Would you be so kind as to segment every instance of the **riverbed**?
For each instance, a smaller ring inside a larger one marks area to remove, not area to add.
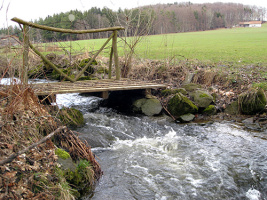
[[[247,129],[241,124],[225,121],[217,122],[181,124],[175,123],[168,116],[150,117],[134,115],[125,115],[109,108],[99,107],[101,99],[94,97],[84,97],[77,94],[70,94],[66,95],[57,95],[57,103],[61,106],[70,106],[78,108],[83,112],[86,122],[84,127],[77,129],[81,133],[80,138],[87,140],[96,156],[104,173],[93,194],[82,199],[105,200],[140,200],[161,200],[224,199],[235,199],[262,200],[267,199],[267,131],[256,132]]]

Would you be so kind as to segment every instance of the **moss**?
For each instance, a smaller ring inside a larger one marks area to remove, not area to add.
[[[239,110],[238,101],[235,101],[233,102],[227,106],[224,112],[231,115],[236,115],[240,114]]]
[[[263,89],[256,90],[254,89],[252,90],[241,94],[238,99],[239,106],[242,113],[245,114],[251,115],[262,112],[263,111],[265,107],[267,102],[265,94],[263,90]]]
[[[55,154],[60,158],[65,159],[63,160],[70,158],[70,154],[62,149],[58,148],[55,150]]]
[[[203,98],[207,97],[211,97],[207,94],[205,93],[202,93],[202,95],[201,93],[199,97]]]
[[[161,95],[166,96],[172,95],[173,94],[182,93],[184,95],[188,94],[187,93],[185,89],[183,88],[179,88],[177,89],[165,89],[161,91]]]
[[[259,83],[253,83],[253,87],[256,88],[260,88],[266,91],[267,91],[267,82],[263,82]]]
[[[97,69],[97,73],[100,74],[108,74],[109,71],[107,71],[109,70],[104,67],[98,67]]]
[[[180,93],[178,93],[170,99],[168,103],[168,109],[172,115],[176,117],[189,113],[196,113],[198,111],[198,107],[191,101],[185,96]]]
[[[55,171],[55,174],[59,182],[58,187],[59,192],[58,197],[58,199],[75,199],[75,197],[78,198],[80,197],[80,194],[76,188],[70,186],[70,183],[66,180],[65,175],[66,177],[66,171],[61,169],[62,168],[57,167]]]
[[[64,176],[69,184],[72,185],[74,185],[80,193],[82,195],[91,191],[93,189],[89,186],[92,186],[94,181],[94,172],[92,166],[90,162],[86,160],[80,160],[75,170],[73,171],[69,170],[65,170],[64,172]]]
[[[204,109],[203,114],[210,115],[215,115],[217,111],[216,112],[216,107],[213,105],[209,105],[208,107]]]
[[[202,86],[198,84],[192,83],[191,83],[181,86],[186,89],[187,92],[191,92],[196,90],[200,88],[202,88]]]
[[[59,113],[58,117],[61,121],[64,124],[71,127],[79,127],[85,124],[84,118],[82,112],[74,108],[62,108]]]
[[[93,74],[95,71],[94,67],[92,66],[97,65],[97,61],[95,60],[93,60],[93,62],[91,64],[86,70],[84,74],[86,75]],[[82,70],[91,60],[91,58],[85,58],[87,59],[83,59],[79,64],[79,66]]]
[[[54,69],[50,75],[49,74],[50,78],[52,78],[54,80],[62,80],[66,77],[63,76],[55,70]],[[60,71],[64,73],[73,78],[75,77],[75,76],[71,74],[71,68],[66,68],[64,69],[59,69]]]
[[[193,92],[189,95],[192,97],[193,97],[194,101],[199,107],[204,108],[208,107],[210,105],[213,100],[213,96],[212,96],[206,91],[201,90],[197,90]]]
[[[216,102],[216,100],[218,97],[219,96],[215,93],[212,93],[211,95],[213,98],[213,102]]]

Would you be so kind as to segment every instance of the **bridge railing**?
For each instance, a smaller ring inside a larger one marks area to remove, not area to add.
[[[42,60],[52,67],[55,71],[63,76],[68,80],[72,82],[77,81],[100,53],[112,39],[112,46],[110,54],[109,71],[109,78],[111,79],[111,71],[113,57],[114,57],[114,61],[116,76],[116,80],[120,79],[121,70],[119,66],[118,56],[117,43],[118,31],[125,29],[122,27],[114,27],[98,29],[82,30],[63,29],[59,28],[51,27],[30,22],[28,22],[18,18],[14,18],[11,20],[23,25],[23,66],[21,72],[21,78],[23,83],[28,83],[28,66],[29,48],[31,48],[36,54],[40,56]],[[29,27],[37,28],[39,29],[57,32],[74,34],[78,34],[95,33],[99,32],[114,31],[111,35],[98,51],[94,55],[90,61],[76,76],[74,79],[70,77],[59,69],[56,65],[51,62],[40,52],[30,43],[29,34]]]

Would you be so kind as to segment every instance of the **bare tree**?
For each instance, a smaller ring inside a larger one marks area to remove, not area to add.
[[[135,50],[144,37],[145,36],[146,36],[150,33],[154,18],[153,10],[149,9],[141,8],[137,8],[139,9],[126,10],[122,13],[119,14],[121,15],[117,15],[118,21],[119,22],[121,26],[125,27],[124,34],[124,35],[120,37],[123,42],[123,46],[124,54],[123,63],[121,71],[122,73],[122,77],[127,77],[132,67],[132,63],[133,57],[135,53]]]

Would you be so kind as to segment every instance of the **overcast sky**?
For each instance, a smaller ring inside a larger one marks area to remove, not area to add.
[[[114,10],[118,10],[118,8],[132,8],[145,5],[151,5],[160,3],[162,4],[166,3],[183,2],[187,2],[189,1],[166,0],[0,0],[0,28],[6,27],[10,25],[14,25],[14,23],[10,21],[11,18],[16,17],[20,18],[27,21],[43,18],[49,15],[52,15],[56,13],[65,12],[76,9],[81,11],[88,10],[92,7],[98,7],[100,8],[107,7]],[[222,2],[226,2],[241,3],[245,5],[255,5],[259,7],[263,7],[267,8],[267,0],[204,0],[190,0],[190,2],[195,3],[205,3]]]

